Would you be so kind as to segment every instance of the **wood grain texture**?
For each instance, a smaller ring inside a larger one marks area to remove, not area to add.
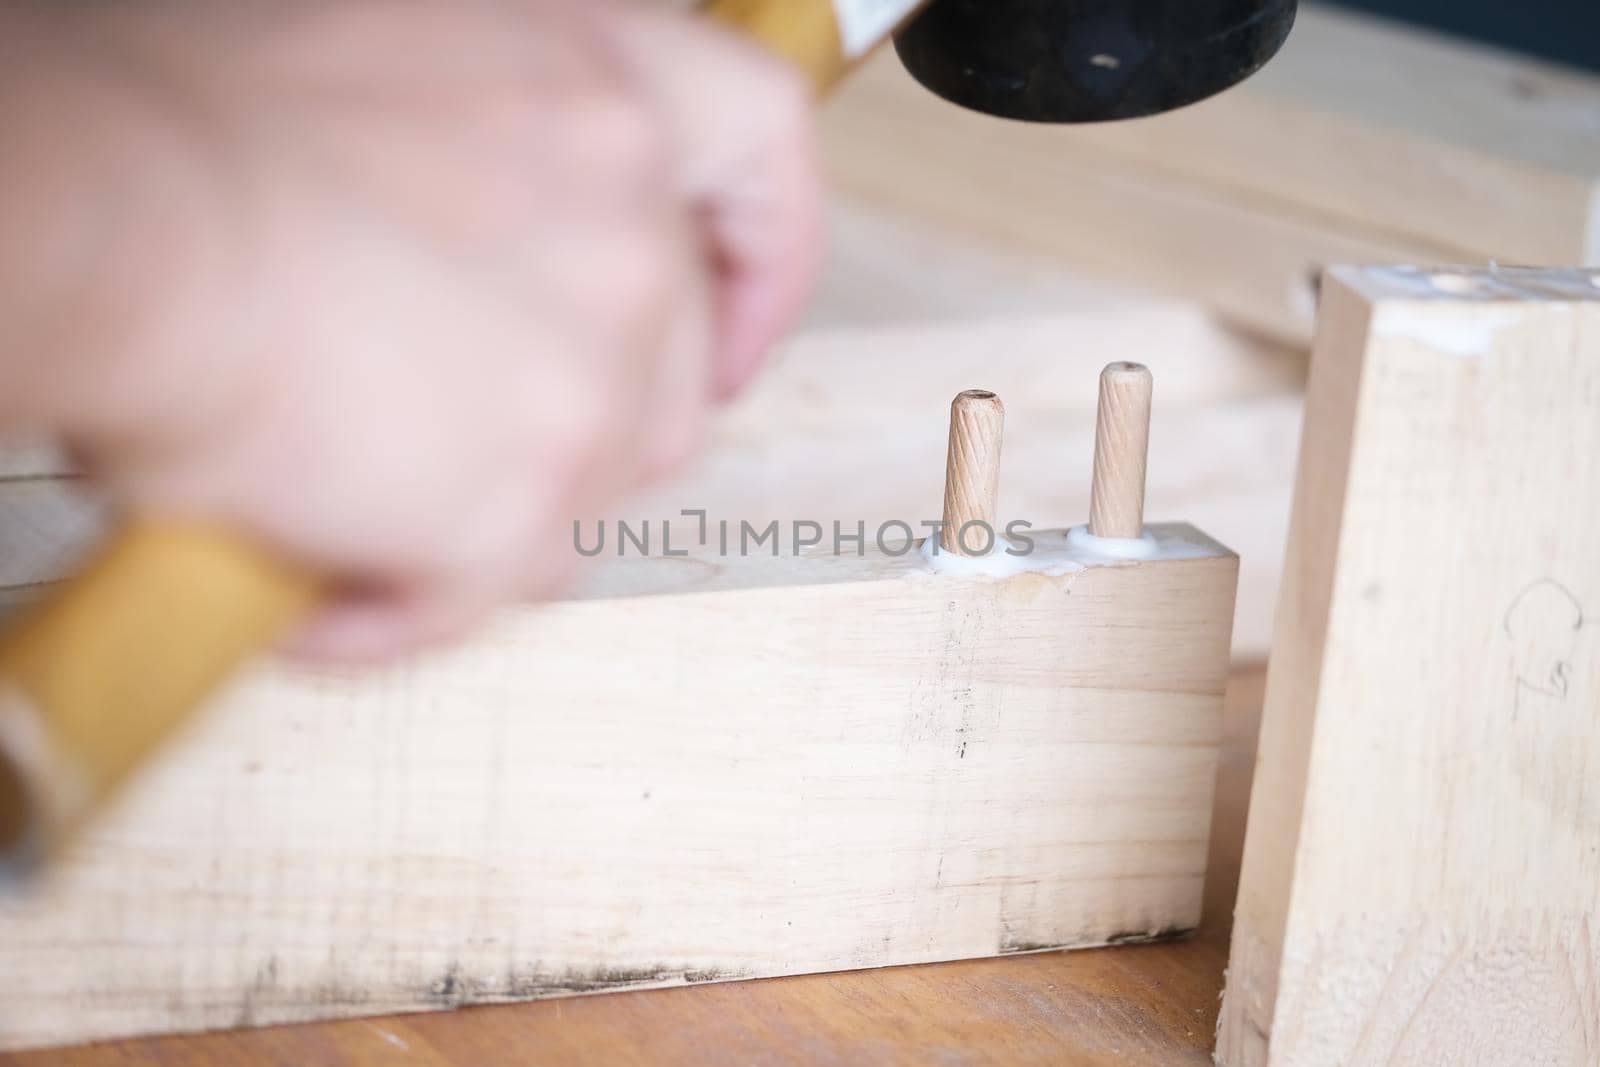
[[[13,1047],[144,1032],[233,1026],[982,955],[1163,936],[1195,927],[1199,913],[1236,559],[1189,528],[1166,528],[1200,556],[994,580],[934,576],[917,556],[633,560],[631,573],[588,597],[519,612],[463,649],[365,677],[268,671],[243,683],[65,856],[57,879],[37,900],[0,902],[0,966],[11,978],[0,1012],[0,1042]]]
[[[980,390],[967,390],[957,395],[951,406],[940,545],[943,551],[962,556],[981,556],[994,548],[999,527],[997,508],[1004,426],[1004,405],[996,393]]]
[[[1307,425],[1239,897],[1218,1054],[1229,1067],[1451,1063],[1586,1065],[1600,1061],[1600,813],[1593,784],[1600,776],[1600,474],[1600,273],[1571,270],[1426,271],[1372,268],[1332,274],[1312,374]]]
[[[1105,123],[1086,127],[1082,149],[1154,171],[1178,174],[1208,190],[1237,197],[1281,201],[1337,226],[1424,243],[1448,262],[1599,263],[1593,195],[1600,180],[1600,77],[1518,53],[1313,1],[1302,5],[1284,50],[1242,85],[1196,107],[1129,123]]]
[[[1119,362],[1108,365],[1100,374],[1090,511],[1088,530],[1093,536],[1134,540],[1142,536],[1146,471],[1150,430],[1153,381],[1150,370],[1139,363]]]
[[[894,1067],[939,1064],[984,1065],[1072,1064],[1076,1067],[1207,1067],[1216,1019],[1261,700],[1263,670],[1253,667],[1234,673],[1228,685],[1204,916],[1199,934],[1181,942],[1017,956],[483,1007],[447,1012],[131,1040],[0,1056],[2,1067],[246,1067],[257,1064],[314,1064],[318,1067],[367,1067],[374,1064],[462,1067],[529,1060],[550,1067],[604,1064],[723,1067],[845,1067],[866,1062]]]
[[[1102,274],[1132,280],[1191,297],[1235,321],[1300,345],[1309,341],[1314,323],[1317,275],[1327,263],[1485,262],[1600,264],[1600,79],[1307,3],[1280,55],[1246,82],[1201,104],[1136,122],[1057,127],[1001,122],[954,108],[926,92],[887,54],[867,64],[825,111],[824,144],[835,184],[887,210],[952,226]]]

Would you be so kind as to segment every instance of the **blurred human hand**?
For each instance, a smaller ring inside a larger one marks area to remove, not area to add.
[[[0,139],[9,145],[0,190],[0,423],[59,434],[117,500],[135,510],[225,522],[342,581],[339,595],[296,641],[304,655],[345,660],[384,656],[455,635],[500,602],[554,592],[573,568],[572,521],[683,461],[700,439],[712,402],[735,393],[801,308],[818,262],[820,199],[805,86],[772,57],[692,18],[609,0],[249,0],[215,5],[149,0],[139,4],[15,6],[0,18]]]

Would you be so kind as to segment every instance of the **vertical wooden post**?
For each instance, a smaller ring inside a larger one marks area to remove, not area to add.
[[[1519,269],[1444,271],[1336,268],[1325,279],[1286,565],[1270,669],[1217,1050],[1226,1067],[1298,1067],[1310,1064],[1594,1064],[1600,1038],[1600,632],[1600,271]]]

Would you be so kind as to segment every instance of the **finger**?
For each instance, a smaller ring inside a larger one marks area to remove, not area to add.
[[[774,347],[795,326],[812,292],[821,259],[821,200],[809,143],[777,147],[743,175],[734,175],[708,209],[707,226],[718,253],[717,274],[719,285],[717,308],[719,337],[714,394],[726,400],[746,386]]]
[[[378,662],[456,640],[471,630],[493,606],[493,598],[463,594],[460,590],[392,589],[360,591],[341,596],[318,613],[287,642],[284,650],[293,658],[310,662],[360,665]]]
[[[655,482],[679,469],[698,448],[706,429],[712,385],[712,339],[715,325],[708,317],[711,283],[688,257],[699,256],[691,238],[684,239],[686,261],[678,274],[672,301],[675,309],[662,333],[660,357],[650,364],[651,382],[648,406],[644,412],[639,475],[629,487]]]
[[[717,337],[712,388],[717,397],[730,397],[746,384],[766,354],[797,320],[812,290],[821,261],[823,196],[809,90],[796,72],[756,46],[716,28],[665,12],[638,12],[638,17],[620,20],[619,40],[671,130],[678,188],[702,228],[715,285]]]

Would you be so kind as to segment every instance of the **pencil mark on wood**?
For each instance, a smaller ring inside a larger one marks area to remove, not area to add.
[[[1536,694],[1563,701],[1569,696],[1579,632],[1585,627],[1585,607],[1568,588],[1556,579],[1546,577],[1531,583],[1515,596],[1503,615],[1502,628],[1512,643],[1513,675],[1517,689],[1513,717],[1519,717],[1529,696]]]

